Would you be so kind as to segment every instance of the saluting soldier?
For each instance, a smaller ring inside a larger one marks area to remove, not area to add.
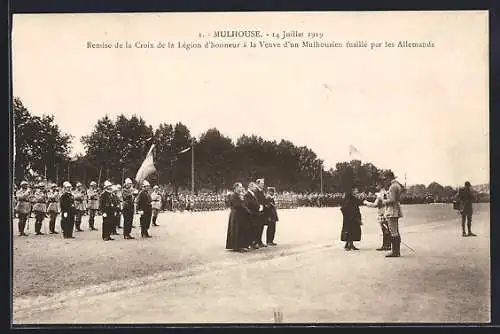
[[[162,197],[159,191],[159,188],[156,184],[153,188],[153,192],[151,194],[152,215],[152,222],[153,226],[160,226],[156,223],[158,215],[162,205]]]
[[[89,189],[87,191],[88,204],[89,214],[89,229],[92,231],[96,231],[95,224],[95,218],[97,211],[99,208],[99,195],[96,182],[91,180]]]
[[[82,187],[82,183],[78,182],[77,181],[76,188],[73,193],[73,195],[75,206],[75,228],[77,232],[82,232],[81,225],[82,218],[84,210],[83,199],[84,201],[84,193]]]
[[[61,227],[63,234],[64,239],[73,238],[74,221],[76,209],[75,208],[74,198],[72,192],[72,188],[71,183],[67,182],[63,183],[64,192],[59,199],[61,214]]]
[[[150,227],[152,211],[151,198],[149,191],[149,187],[150,185],[148,181],[144,180],[142,184],[142,188],[137,197],[137,205],[138,213],[140,216],[141,233],[141,237],[146,238],[151,238],[148,232],[149,227]]]
[[[26,227],[26,223],[31,211],[31,198],[32,192],[28,185],[28,181],[21,181],[21,187],[16,193],[17,202],[15,210],[17,213],[19,220],[18,224],[19,236],[28,236],[24,231]]]
[[[33,200],[33,206],[32,210],[35,215],[35,231],[36,235],[45,235],[41,232],[42,224],[43,226],[43,221],[46,216],[47,206],[47,197],[44,191],[45,184],[41,182],[41,183],[37,184],[35,191],[32,198]]]
[[[101,194],[99,200],[99,208],[102,213],[103,220],[102,229],[102,239],[105,241],[115,240],[110,236],[113,230],[114,218],[114,208],[112,200],[112,184],[107,179],[104,183],[104,190]]]
[[[125,184],[123,188],[122,195],[123,200],[122,211],[124,220],[123,229],[123,235],[125,240],[135,239],[130,234],[132,229],[133,217],[135,211],[134,208],[134,196],[132,186],[132,181],[129,177],[125,180]]]
[[[48,203],[47,212],[49,215],[49,228],[50,234],[55,234],[59,233],[55,230],[56,219],[58,215],[59,211],[59,203],[60,195],[57,186],[57,184],[52,184],[47,196]]]

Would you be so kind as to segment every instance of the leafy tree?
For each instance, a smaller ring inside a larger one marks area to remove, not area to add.
[[[68,159],[70,148],[71,136],[62,132],[54,121],[54,117],[49,115],[37,116],[32,115],[29,111],[23,104],[20,98],[15,97],[13,101],[15,141],[15,169],[14,173],[16,181],[24,178],[26,169],[28,166],[40,175],[45,176],[45,172],[48,179],[56,181],[62,166]]]

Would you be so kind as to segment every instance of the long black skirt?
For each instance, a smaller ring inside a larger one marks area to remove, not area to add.
[[[355,220],[344,220],[343,223],[341,233],[341,241],[360,241],[361,239],[361,226],[359,221]]]
[[[229,219],[226,242],[226,249],[236,250],[248,247],[250,238],[247,219],[243,213],[231,208]]]

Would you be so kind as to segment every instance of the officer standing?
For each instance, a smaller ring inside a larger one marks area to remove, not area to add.
[[[476,236],[476,234],[472,233],[471,228],[473,209],[474,196],[473,196],[471,188],[471,184],[468,180],[464,185],[464,187],[460,189],[455,198],[458,203],[458,209],[461,216],[462,230],[462,237],[471,236]],[[466,235],[465,225],[467,221],[467,228],[468,232]]]
[[[55,231],[55,225],[57,216],[59,212],[59,206],[58,208],[59,199],[60,195],[56,184],[52,184],[50,189],[47,195],[48,205],[47,212],[49,215],[49,228],[50,234],[56,234],[59,233]]]
[[[373,203],[366,200],[363,202],[366,206],[378,209],[378,222],[381,228],[383,237],[382,246],[376,249],[378,251],[382,251],[391,250],[391,233],[390,233],[387,219],[385,215],[385,209],[383,201],[387,199],[387,192],[381,184],[377,185],[378,191],[375,195],[376,195],[375,201]]]
[[[15,210],[19,218],[18,225],[19,236],[28,236],[24,231],[26,227],[26,223],[31,211],[31,190],[28,186],[28,182],[22,181],[19,189],[16,193],[17,202]]]
[[[99,196],[96,182],[92,181],[91,180],[89,189],[87,191],[88,202],[89,216],[89,229],[92,231],[97,231],[97,228],[95,228],[95,219],[96,213],[99,208],[99,202],[98,204]]]
[[[390,173],[387,177],[386,182],[386,186],[389,185],[389,187],[387,195],[387,199],[383,201],[385,208],[385,214],[388,220],[389,225],[389,229],[391,236],[392,252],[385,257],[400,257],[400,251],[401,237],[399,231],[399,219],[403,217],[400,203],[400,199],[402,191],[402,186],[396,179],[393,173]]]
[[[41,181],[36,187],[35,192],[33,196],[33,206],[32,210],[35,215],[35,231],[36,235],[45,235],[41,231],[42,225],[44,220],[46,216],[47,206],[47,197],[45,193],[44,194],[44,189],[45,185]]]
[[[156,184],[153,188],[153,191],[151,195],[152,211],[152,222],[153,226],[160,226],[156,223],[158,215],[162,205],[162,197],[159,191],[159,188]]]
[[[133,219],[134,211],[134,198],[132,186],[132,181],[130,178],[126,178],[122,193],[123,202],[122,211],[124,220],[123,227],[123,233],[124,239],[129,240],[136,239],[130,235],[132,228]]]
[[[144,180],[142,184],[142,188],[137,197],[137,209],[140,216],[141,237],[146,238],[151,238],[148,232],[150,226],[152,213],[151,196],[149,192],[149,188],[150,184],[147,180]]]
[[[102,213],[103,220],[102,229],[102,238],[104,241],[108,241],[112,240],[111,235],[113,229],[114,219],[114,209],[112,199],[111,189],[112,185],[107,179],[104,183],[104,190],[101,194],[99,200],[99,208]]]
[[[78,183],[77,181],[76,188],[73,194],[75,205],[75,228],[77,232],[82,232],[81,225],[82,218],[84,210],[84,203],[83,205],[84,197],[84,193],[82,189],[82,185],[79,181]]]
[[[66,181],[63,184],[64,191],[59,200],[61,212],[61,227],[63,234],[64,239],[73,238],[73,234],[75,214],[76,209],[75,208],[74,198],[72,192],[72,187],[70,183]]]

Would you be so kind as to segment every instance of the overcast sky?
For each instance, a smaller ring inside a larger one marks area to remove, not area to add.
[[[284,138],[313,149],[329,168],[348,158],[348,148],[351,144],[360,151],[362,160],[372,162],[380,168],[391,168],[402,178],[406,175],[409,184],[437,182],[456,186],[469,179],[473,184],[489,182],[488,39],[487,12],[435,13],[394,13],[339,13],[181,14],[15,15],[13,25],[13,91],[34,114],[52,114],[62,130],[75,136],[73,153],[84,152],[79,138],[90,132],[97,120],[107,114],[113,118],[122,113],[128,116],[138,114],[154,127],[161,123],[185,123],[196,137],[213,126],[234,140],[242,134],[255,134],[271,140]],[[270,33],[284,30],[316,31],[324,33],[326,41],[387,40],[433,40],[436,48],[338,49],[334,48],[296,49],[196,49],[188,52],[181,49],[87,49],[87,41],[206,41],[197,37],[198,32],[209,33],[219,29],[257,29]]]

